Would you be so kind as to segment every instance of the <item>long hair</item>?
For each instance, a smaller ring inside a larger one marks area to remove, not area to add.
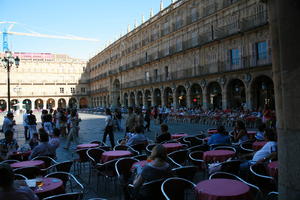
[[[153,160],[157,158],[163,161],[166,161],[167,159],[167,154],[166,149],[163,145],[159,144],[155,146],[152,150],[152,152],[150,156],[150,159]]]

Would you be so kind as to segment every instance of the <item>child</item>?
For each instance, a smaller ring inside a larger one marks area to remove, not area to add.
[[[31,150],[39,144],[39,142],[38,133],[34,133],[31,139],[30,140],[29,144],[31,148]]]

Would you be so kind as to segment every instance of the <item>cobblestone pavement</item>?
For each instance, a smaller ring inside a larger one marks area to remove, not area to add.
[[[105,123],[105,116],[101,115],[88,114],[84,113],[80,113],[79,115],[82,120],[80,126],[79,139],[80,143],[88,143],[94,140],[102,140],[103,131]],[[85,199],[96,197],[104,197],[110,199],[118,199],[118,192],[111,187],[109,191],[99,190],[102,192],[96,192],[96,177],[92,178],[91,184],[88,184],[88,167],[86,167],[81,175],[76,177],[82,182],[86,189]],[[209,127],[196,124],[181,124],[169,123],[169,133],[175,133],[184,132],[193,135],[198,133],[202,130],[206,131]],[[73,154],[76,148],[76,144],[72,144],[70,150],[65,150],[64,147],[66,142],[66,138],[61,138],[61,144],[57,151],[57,157],[58,161],[69,160],[76,158],[76,155]],[[18,141],[19,145],[21,145],[25,143],[23,131],[24,131],[22,124],[22,115],[16,115],[15,119],[17,124],[15,128],[15,137]],[[151,120],[151,132],[147,132],[145,133],[148,138],[153,140],[156,132],[159,132],[159,125],[155,125]],[[115,132],[115,140],[122,138],[124,136],[124,132]],[[40,121],[40,113],[35,113],[38,120],[38,128],[42,127],[41,126]],[[0,113],[0,120],[2,126],[4,114]],[[122,126],[124,127],[124,120],[122,120]],[[5,137],[1,133],[0,138]],[[100,188],[106,184],[100,184]],[[109,139],[107,139],[107,143],[109,143]]]

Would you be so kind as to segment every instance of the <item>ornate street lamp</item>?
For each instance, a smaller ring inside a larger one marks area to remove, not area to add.
[[[4,57],[1,61],[2,61],[2,65],[7,69],[7,78],[8,82],[7,80],[8,92],[8,111],[12,110],[11,109],[10,98],[10,71],[14,64],[15,65],[17,69],[18,68],[20,60],[18,57],[17,55],[17,57],[13,57],[12,53],[10,52],[12,51],[6,51]]]

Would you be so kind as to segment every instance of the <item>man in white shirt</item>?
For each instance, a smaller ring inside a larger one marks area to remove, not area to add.
[[[254,153],[252,160],[249,160],[244,162],[240,165],[240,169],[241,175],[246,175],[246,174],[249,170],[250,166],[253,165],[257,164],[262,163],[269,160],[277,157],[277,148],[276,135],[274,130],[272,129],[266,129],[265,132],[265,139],[267,142],[261,149]]]

